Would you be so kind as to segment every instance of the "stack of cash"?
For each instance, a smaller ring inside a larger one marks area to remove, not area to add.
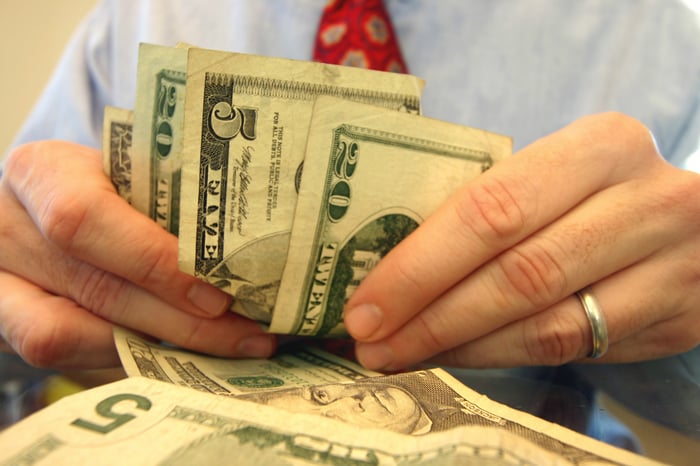
[[[419,116],[422,82],[416,77],[319,64],[212,51],[185,46],[170,48],[144,44],[140,50],[136,111],[108,108],[105,115],[104,168],[121,196],[179,238],[181,268],[235,296],[235,311],[269,325],[273,332],[320,336],[342,334],[342,306],[367,271],[465,181],[481,173],[510,152],[509,138]],[[269,360],[228,360],[188,352],[115,328],[115,343],[128,378],[67,397],[0,433],[0,465],[183,465],[202,464],[273,465],[526,465],[655,464],[648,460],[490,400],[439,369],[382,375],[311,346],[287,346]]]
[[[269,326],[271,332],[312,336],[343,335],[342,310],[348,296],[377,261],[414,229],[457,188],[511,153],[511,140],[505,136],[420,116],[421,79],[412,76],[324,64],[207,50],[184,45],[173,48],[142,44],[139,55],[136,110],[106,109],[104,139],[104,166],[121,196],[179,238],[179,268],[214,285],[235,297],[232,310]]]
[[[196,354],[151,342],[122,329],[115,329],[115,342],[129,378],[66,397],[0,433],[0,466],[19,465],[201,465],[436,465],[650,465],[658,463],[614,447],[490,400],[460,383],[443,370],[435,369],[382,376],[318,349],[301,346],[288,347],[269,360],[229,360]]]

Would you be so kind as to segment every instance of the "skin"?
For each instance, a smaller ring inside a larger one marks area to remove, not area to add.
[[[648,129],[636,120],[620,114],[610,113],[586,117],[528,146],[458,191],[374,268],[351,297],[345,309],[345,326],[357,342],[357,357],[365,367],[377,370],[397,370],[425,360],[440,364],[467,367],[508,367],[530,365],[557,365],[586,358],[593,346],[590,325],[574,292],[590,284],[607,320],[610,343],[609,352],[596,362],[625,362],[657,358],[691,350],[700,340],[700,176],[671,166],[663,160]]]
[[[585,358],[592,350],[589,324],[574,292],[591,284],[607,319],[611,347],[601,362],[638,361],[687,351],[700,343],[700,175],[674,168],[662,159],[647,128],[632,118],[613,113],[585,117],[529,146],[459,190],[419,228],[387,255],[362,283],[347,303],[345,325],[357,342],[357,359],[370,369],[400,369],[422,361],[462,367],[506,367],[543,364],[556,365]],[[267,357],[274,351],[276,341],[255,323],[228,312],[229,298],[177,269],[177,240],[122,200],[102,172],[99,152],[72,144],[48,141],[20,147],[7,157],[0,185],[0,344],[35,366],[62,368],[93,368],[119,365],[110,329],[113,323],[198,351],[228,357]]]
[[[102,171],[99,151],[57,140],[24,145],[7,156],[0,185],[0,307],[1,349],[16,352],[29,363],[41,367],[68,368],[94,368],[120,365],[112,337],[112,324],[118,324],[194,350],[222,356],[269,356],[275,350],[274,336],[264,334],[256,323],[226,311],[231,299],[215,288],[177,269],[177,239],[123,201]]]

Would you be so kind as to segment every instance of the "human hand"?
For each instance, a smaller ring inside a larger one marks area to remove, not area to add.
[[[121,199],[102,170],[98,151],[65,142],[50,141],[22,146],[8,156],[0,186],[0,350],[10,347],[31,364],[42,367],[71,368],[94,368],[120,365],[112,335],[112,323],[139,331],[190,349],[222,356],[269,356],[274,350],[274,337],[264,333],[258,324],[227,311],[231,299],[216,288],[178,270],[177,261],[177,239]]]
[[[499,164],[458,191],[414,232],[381,260],[350,298],[345,309],[345,326],[357,342],[357,358],[369,369],[397,370],[424,360],[444,365],[466,367],[510,367],[528,365],[558,365],[591,355],[593,332],[575,292],[591,284],[607,321],[610,345],[608,353],[595,361],[618,362],[651,359],[690,350],[700,342],[700,175],[675,168],[661,159],[649,130],[634,119],[614,113],[585,117],[559,131],[536,142]]]

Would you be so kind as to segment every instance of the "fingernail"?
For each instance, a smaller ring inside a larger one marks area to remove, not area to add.
[[[231,297],[210,284],[203,282],[196,282],[190,289],[187,296],[191,303],[200,309],[207,315],[216,316],[221,314],[228,306]]]
[[[370,304],[363,304],[345,311],[344,319],[345,327],[352,337],[360,340],[368,338],[378,330],[383,320],[383,315],[380,309],[376,305]]]
[[[393,362],[395,358],[392,348],[387,343],[358,343],[356,347],[356,356],[361,365],[366,368],[372,370],[380,370],[388,368]]]
[[[274,350],[274,337],[270,335],[258,335],[254,336],[248,337],[240,341],[237,348],[239,355],[243,357],[258,358],[266,358],[271,356]]]

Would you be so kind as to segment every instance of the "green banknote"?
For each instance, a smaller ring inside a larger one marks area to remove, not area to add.
[[[428,397],[438,402],[441,394],[447,405],[429,404],[425,397],[415,405],[421,409],[435,408],[432,419],[456,416],[451,428],[410,436],[384,427],[384,423],[368,426],[335,418],[330,410],[324,415],[287,411],[274,406],[210,394],[142,377],[133,377],[66,397],[0,433],[0,466],[21,465],[171,465],[339,465],[356,466],[379,465],[445,466],[471,464],[501,466],[524,465],[628,465],[643,466],[657,463],[503,406],[476,394],[459,391],[458,383],[441,371],[416,373],[413,380],[368,380],[367,384],[342,385],[320,387],[312,394],[319,405],[331,404],[343,394],[348,395],[359,385],[369,399],[362,404],[361,394],[355,393],[341,410],[336,406],[335,414],[364,411],[375,416],[402,419],[406,417],[399,407],[410,407],[410,395],[399,400],[392,398],[413,383],[429,391],[431,383],[443,391]],[[459,416],[473,421],[460,425]],[[378,409],[370,410],[370,399]]]
[[[412,76],[315,63],[190,48],[188,55],[185,137],[182,173],[179,245],[179,263],[182,270],[205,280],[236,297],[234,304],[237,312],[262,322],[270,322],[272,309],[286,259],[302,168],[306,170],[306,141],[314,100],[321,95],[333,95],[348,101],[364,102],[392,111],[418,112],[423,82]]]
[[[133,120],[134,116],[133,111],[110,106],[106,106],[104,111],[102,148],[104,172],[111,180],[118,194],[128,202],[132,203],[132,170]]]
[[[342,312],[346,300],[371,268],[392,248],[412,231],[459,187],[511,153],[511,138],[489,132],[414,115],[390,112],[358,103],[344,102],[332,97],[319,97],[316,102],[308,137],[304,171],[300,186],[287,262],[274,310],[270,331],[278,333],[323,336],[343,335]]]
[[[138,63],[136,101],[134,113],[133,178],[133,204],[135,208],[149,216],[165,229],[176,235],[178,235],[181,170],[184,134],[187,57],[187,48],[161,46],[149,44],[140,44]]]
[[[316,348],[294,344],[283,347],[270,359],[226,359],[196,353],[148,340],[116,326],[114,332],[115,343],[124,369],[129,376],[139,376],[187,387],[213,394],[228,396],[293,387],[333,383],[342,383],[379,375],[379,373],[367,370],[355,363]]]

